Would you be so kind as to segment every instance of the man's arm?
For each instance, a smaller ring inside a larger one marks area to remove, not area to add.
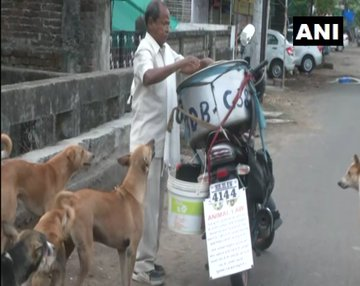
[[[199,66],[196,68],[195,69],[191,66],[185,66],[179,71],[185,74],[189,75],[206,67],[209,65],[214,63],[214,61],[210,58],[204,58],[200,60],[199,61]]]
[[[145,86],[157,83],[165,79],[170,75],[175,72],[180,71],[184,73],[188,73],[190,74],[200,69],[201,63],[201,62],[198,58],[191,56],[189,56],[172,64],[163,67],[157,68],[153,68],[146,71],[143,77],[143,83]]]

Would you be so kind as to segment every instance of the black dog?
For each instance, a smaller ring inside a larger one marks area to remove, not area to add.
[[[37,270],[42,262],[48,264],[45,262],[50,252],[52,255],[53,250],[47,241],[45,235],[37,231],[31,230],[24,230],[18,235],[16,244],[9,250],[1,255],[1,285],[12,286],[19,286],[23,283],[26,282],[32,273]]]

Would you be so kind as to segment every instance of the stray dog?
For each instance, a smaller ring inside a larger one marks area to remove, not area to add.
[[[65,282],[65,271],[67,258],[65,248],[65,242],[68,237],[70,230],[73,225],[75,217],[75,213],[73,208],[67,205],[53,208],[44,214],[34,228],[35,230],[45,234],[47,240],[53,244],[55,252],[55,260],[51,266],[47,268],[43,267],[33,274],[31,281],[31,286],[61,285],[63,286]]]
[[[7,134],[3,133],[1,133],[1,142],[4,146],[4,149],[1,150],[1,159],[5,159],[9,157],[11,153],[13,146],[12,140],[11,139]]]
[[[12,286],[18,286],[27,281],[33,272],[52,263],[53,259],[53,250],[52,245],[47,242],[44,234],[33,230],[25,230],[18,234],[14,228],[8,224],[4,223],[3,226],[7,235],[12,236],[16,236],[17,240],[16,244],[9,250],[1,255],[1,285]]]
[[[353,157],[353,161],[345,174],[338,183],[338,184],[341,188],[345,189],[349,187],[354,189],[358,191],[360,196],[359,188],[360,182],[360,162],[359,157],[355,154]]]
[[[1,166],[1,220],[13,224],[16,218],[17,198],[21,199],[27,209],[36,215],[41,216],[47,208],[47,205],[54,199],[56,194],[63,189],[70,178],[75,172],[85,165],[89,165],[94,155],[79,145],[72,145],[56,155],[45,163],[32,163],[19,159],[11,159],[3,160]],[[6,249],[6,238],[1,229],[1,253]]]
[[[70,204],[75,210],[75,223],[71,230],[71,238],[78,252],[80,265],[80,272],[77,281],[78,286],[83,285],[85,279],[89,271],[92,260],[92,254],[94,241],[102,243],[110,247],[117,249],[120,260],[121,286],[130,285],[133,270],[135,261],[137,248],[143,231],[144,209],[143,203],[147,186],[147,178],[148,172],[154,153],[154,139],[149,142],[135,149],[133,153],[119,158],[118,161],[121,165],[130,166],[121,186],[116,186],[112,192],[105,192],[88,189],[79,190],[75,192],[63,191],[58,194],[54,204]]]

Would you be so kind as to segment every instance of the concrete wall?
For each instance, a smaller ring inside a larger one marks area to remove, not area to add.
[[[13,156],[54,144],[61,140],[71,138],[109,121],[117,119],[124,113],[132,79],[132,69],[115,69],[111,71],[76,74],[69,74],[16,69],[2,66],[2,73],[8,78],[1,89],[1,126],[2,132],[9,132],[14,142]],[[195,55],[201,57],[211,57],[216,60],[231,59],[232,52],[229,48],[230,44],[230,30],[217,30],[215,31],[188,31],[171,33],[168,42],[174,49],[184,55]],[[92,48],[93,54],[100,53],[103,49]],[[18,80],[25,81],[21,83],[7,84]]]
[[[109,36],[111,31],[110,22],[110,9],[111,1],[107,0],[80,0],[80,19],[81,23],[80,32],[80,51],[84,51],[80,55],[80,61],[81,71],[106,71],[110,69],[110,38]],[[75,0],[67,0],[70,2]]]
[[[48,145],[52,145],[61,140],[74,137],[102,124],[119,118],[125,111],[126,102],[129,92],[132,79],[132,69],[120,69],[107,72],[98,72],[69,75],[61,77],[9,85],[2,85],[1,90],[1,130],[10,134],[14,142],[13,157],[31,150],[42,148]]]
[[[110,0],[35,0],[31,1],[17,0],[1,0],[1,63],[5,65],[63,72],[84,72],[100,70],[109,70],[110,41],[108,35],[110,35]]]
[[[30,69],[25,69],[13,67],[1,66],[1,85],[13,84],[23,82],[58,77],[67,75],[69,74],[64,73],[45,71]]]
[[[61,71],[62,53],[61,49],[62,43],[62,0],[50,0],[45,2],[41,0],[27,1],[1,0],[1,59],[2,63],[35,68],[41,68],[48,67],[49,70],[54,70]]]
[[[200,25],[181,25],[181,31],[175,31],[170,34],[167,41],[174,50],[184,55],[193,55],[201,57],[211,57],[215,59],[231,59],[232,52],[230,50],[230,29],[223,25],[212,26],[211,28]],[[133,33],[129,32],[112,32],[112,41],[111,56],[110,60],[111,64],[111,68],[115,68],[128,67],[132,66],[132,61],[136,48],[134,41]],[[124,38],[128,44],[126,46],[119,44],[125,42]],[[128,43],[133,40],[132,44]]]
[[[168,42],[174,50],[179,52],[184,55],[194,55],[200,57],[210,57],[216,60],[222,60],[231,59],[232,54],[230,50],[230,36],[231,32],[229,27],[228,29],[218,30],[194,30],[180,31],[172,32],[169,37]]]
[[[1,22],[2,26],[1,33],[1,63],[4,65],[60,72],[76,73],[94,71],[106,71],[112,68],[126,67],[131,66],[131,54],[135,49],[135,45],[128,50],[117,46],[110,47],[110,35],[111,31],[110,22],[110,8],[111,2],[107,0],[51,0],[47,1],[39,0],[28,1],[12,0],[1,0]],[[220,38],[219,31],[203,31],[203,33],[190,33],[189,37],[184,33],[172,33],[169,40],[178,49],[185,52],[194,50],[196,55],[204,55],[216,57],[216,52],[224,56],[224,50],[221,45],[217,46],[218,42],[211,42],[211,37]],[[190,14],[185,12],[191,8],[191,0],[185,1],[168,1],[170,8],[186,14],[186,19],[178,19],[186,22],[190,22]],[[230,34],[224,31],[224,41],[229,47]],[[195,37],[201,37],[194,41]],[[192,38],[189,42],[187,38]]]

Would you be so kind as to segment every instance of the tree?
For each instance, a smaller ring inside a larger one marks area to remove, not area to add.
[[[333,0],[317,0],[315,1],[316,13],[317,15],[321,15],[332,14],[336,4],[339,1]]]
[[[307,0],[289,0],[289,16],[308,16],[310,15],[311,7],[310,7],[313,2],[316,11],[315,15],[317,15],[332,14],[336,4],[339,0],[315,0],[311,1]],[[357,0],[350,0],[353,1],[359,1]]]
[[[298,16],[308,16],[309,14],[309,8],[310,10],[309,3],[311,3],[307,0],[289,0],[288,5],[288,13],[289,17]]]

